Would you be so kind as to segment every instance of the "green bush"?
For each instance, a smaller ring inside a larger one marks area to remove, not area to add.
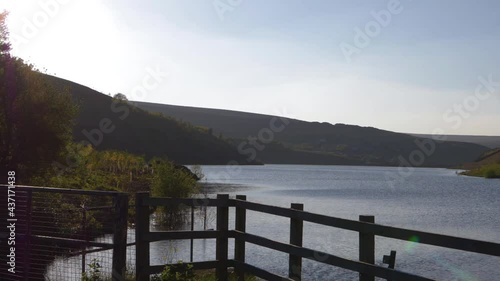
[[[152,162],[154,173],[151,186],[151,193],[153,197],[163,197],[188,198],[198,191],[198,187],[196,179],[194,179],[192,175],[182,170],[175,167],[175,164],[169,161],[154,159]],[[185,212],[181,206],[164,206],[157,208],[157,222],[161,225],[166,227],[173,228],[181,224],[185,221]]]
[[[162,272],[152,278],[152,281],[196,281],[195,276],[192,264],[184,264],[180,261],[174,266],[166,266]]]
[[[153,160],[154,176],[152,182],[152,188],[151,192],[153,197],[164,197],[187,198],[197,191],[197,181],[188,173],[176,168],[173,162],[162,160]]]
[[[213,271],[195,272],[191,264],[186,264],[181,261],[179,261],[176,265],[166,266],[163,271],[159,274],[153,276],[152,281],[213,281],[217,281],[216,277]],[[234,272],[230,272],[228,275],[228,281],[234,281],[239,280]],[[253,276],[245,276],[245,280],[250,281],[256,281],[257,279]]]
[[[101,269],[102,267],[97,260],[98,259],[92,259],[91,263],[89,264],[90,270],[90,271],[88,274],[86,270],[82,275],[82,281],[99,281],[103,280],[102,276],[101,275]]]

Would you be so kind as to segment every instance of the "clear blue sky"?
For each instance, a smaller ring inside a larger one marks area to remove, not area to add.
[[[56,0],[24,1],[0,0],[1,7],[11,11],[9,25],[15,44],[14,53],[52,74],[80,83],[107,94],[121,92],[133,99],[151,102],[237,110],[282,115],[305,120],[353,124],[402,132],[431,133],[438,127],[448,134],[500,135],[500,1],[419,0],[334,1],[288,0],[275,1],[255,0],[144,1],[120,0]],[[372,12],[390,13],[391,19],[369,36],[369,44],[355,44],[356,28],[363,30],[376,20]],[[139,97],[133,94],[134,87],[141,84],[150,69],[158,69],[169,74],[158,86]],[[482,87],[482,100],[474,96],[480,76],[487,78],[491,75],[495,92]],[[342,47],[346,44],[359,49],[347,60]],[[53,3],[44,8],[39,3]]]

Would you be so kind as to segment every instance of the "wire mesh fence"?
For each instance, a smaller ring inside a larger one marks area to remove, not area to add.
[[[117,230],[124,227],[126,232],[126,220],[124,225],[116,227],[119,222],[124,223],[118,217],[120,213],[117,199],[120,194],[115,192],[105,192],[28,187],[16,187],[15,238],[15,272],[10,272],[4,267],[0,273],[0,280],[40,280],[61,281],[84,280],[86,276],[89,280],[98,275],[103,280],[112,280],[113,273],[113,258]],[[3,254],[11,251],[8,241],[9,233],[4,232],[7,227],[0,229],[0,250]],[[2,190],[0,200],[2,210],[7,210],[7,205],[3,206],[6,201],[6,190]],[[0,260],[3,268],[9,261],[8,255],[1,255]],[[2,212],[2,218],[8,215]]]
[[[136,266],[135,225],[135,207],[134,196],[126,197],[125,211],[121,210],[117,200],[124,193],[19,186],[15,187],[16,217],[16,258],[15,273],[7,272],[9,257],[3,253],[9,253],[8,239],[9,234],[6,230],[7,206],[7,186],[0,185],[0,224],[0,280],[12,281],[23,280],[65,281],[82,280],[110,280],[124,281],[135,280]],[[202,204],[195,208],[185,208],[176,215],[182,217],[173,229],[198,230],[215,228],[215,212]],[[191,261],[198,259],[202,252],[198,252],[190,241],[185,241],[182,246],[155,251],[158,252],[157,263],[162,264],[168,263],[165,258],[173,262],[178,260]],[[116,231],[121,229],[123,233],[123,253],[115,249],[120,239]],[[159,222],[158,216],[151,214],[151,227],[165,230],[164,226],[155,225]],[[117,256],[121,255],[124,269],[117,274]]]

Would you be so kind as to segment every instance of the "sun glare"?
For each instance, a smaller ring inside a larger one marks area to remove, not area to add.
[[[0,0],[1,6],[0,4],[1,10],[6,10],[10,13],[21,14],[34,8],[38,6],[38,5],[37,1],[29,1],[9,0]]]

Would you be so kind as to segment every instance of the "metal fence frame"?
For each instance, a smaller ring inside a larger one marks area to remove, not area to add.
[[[103,251],[112,250],[112,265],[111,272],[113,281],[123,281],[125,276],[126,266],[127,231],[128,207],[128,194],[118,192],[106,191],[95,191],[42,187],[27,186],[15,185],[15,192],[19,194],[23,194],[23,201],[17,206],[16,210],[20,217],[16,223],[16,249],[22,250],[19,257],[16,262],[21,270],[15,274],[10,274],[5,270],[0,271],[0,280],[33,280],[31,274],[30,266],[32,262],[32,256],[31,245],[37,243],[40,245],[50,244],[65,247],[84,249],[77,253],[82,255],[82,271],[85,271],[85,254]],[[36,193],[83,195],[94,197],[98,197],[107,196],[112,198],[112,206],[106,206],[90,208],[94,210],[108,208],[112,210],[112,231],[113,239],[112,243],[89,241],[92,239],[83,239],[65,238],[64,235],[53,236],[47,235],[36,235],[32,233],[31,228],[36,222],[32,221],[32,196]],[[8,236],[3,227],[0,231],[0,241],[4,247],[4,239]],[[98,249],[87,251],[85,247],[98,247]],[[3,188],[7,189],[7,185],[0,184],[0,191]],[[0,204],[3,213],[7,208]],[[4,255],[2,255],[1,261],[3,262]]]

